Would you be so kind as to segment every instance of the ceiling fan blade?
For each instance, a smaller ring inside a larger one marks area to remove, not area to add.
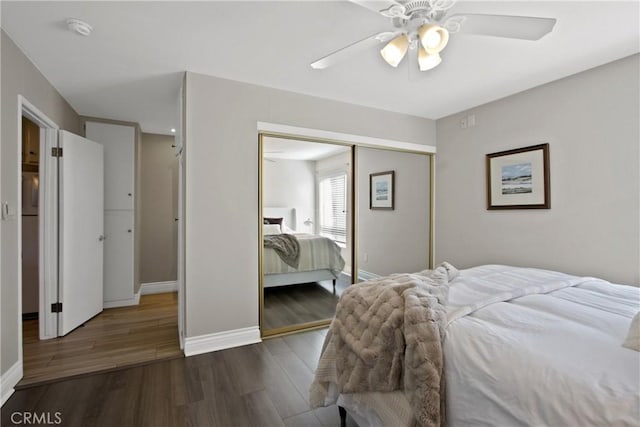
[[[555,18],[528,17],[522,16],[496,15],[476,14],[455,14],[449,18],[460,17],[464,18],[461,23],[459,32],[463,33],[529,40],[538,40],[550,32],[551,32],[556,22]]]
[[[382,13],[382,12],[390,10],[390,8],[394,8],[397,12],[404,14],[405,8],[401,4],[396,1],[392,0],[348,0],[351,2],[358,5],[366,8],[377,13]]]
[[[366,49],[379,45],[384,42],[390,40],[397,33],[392,33],[382,32],[384,33],[379,33],[358,41],[347,46],[317,60],[310,64],[313,69],[324,69],[338,62],[345,60],[350,56]]]

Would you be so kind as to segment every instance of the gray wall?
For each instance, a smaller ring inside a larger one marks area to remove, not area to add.
[[[310,217],[315,225],[316,197],[315,170],[314,172],[315,161],[273,159],[269,160],[265,159],[263,163],[263,207],[295,207],[297,211],[297,224],[285,224],[301,232],[312,232],[303,222]],[[264,149],[269,149],[267,144]]]
[[[447,260],[461,269],[488,262],[555,269],[579,275],[594,275],[619,283],[638,284],[640,263],[639,102],[639,55],[630,57],[547,84],[437,121],[436,255],[438,260]],[[545,142],[550,144],[551,210],[486,211],[485,154]],[[474,128],[460,129],[459,120],[469,114],[475,114],[477,124]]]
[[[425,155],[366,148],[358,148],[357,156],[358,214],[357,224],[358,230],[358,269],[384,276],[394,273],[417,272],[428,268],[429,252],[430,182],[430,157]],[[395,210],[369,210],[369,174],[392,170],[395,172]]]
[[[20,123],[17,110],[19,93],[62,128],[78,134],[82,132],[80,120],[77,114],[4,32],[0,30],[1,46],[1,141],[1,200],[9,202],[12,207],[17,208],[19,179],[18,124]],[[1,222],[1,291],[1,308],[0,312],[1,328],[1,360],[0,371],[3,375],[18,359],[18,320],[20,309],[18,302],[19,289],[18,284],[18,272],[20,267],[18,249],[18,223],[17,218]]]
[[[177,231],[178,223],[173,219],[177,217],[178,177],[178,159],[172,146],[176,138],[172,136],[142,133],[141,144],[141,166],[139,170],[141,189],[139,198],[141,203],[140,212],[141,225],[140,240],[141,249],[140,256],[140,279],[142,283],[173,281],[177,280]]]
[[[186,136],[185,143],[186,165],[186,335],[190,337],[258,325],[258,162],[257,121],[261,121],[383,138],[430,145],[435,145],[435,123],[431,120],[372,109],[278,90],[191,73],[187,73],[186,96]]]

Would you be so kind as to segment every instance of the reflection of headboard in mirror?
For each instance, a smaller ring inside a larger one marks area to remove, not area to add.
[[[284,220],[284,224],[295,231],[297,230],[297,219],[296,208],[284,207],[263,207],[263,217],[270,217],[277,218],[282,217]]]

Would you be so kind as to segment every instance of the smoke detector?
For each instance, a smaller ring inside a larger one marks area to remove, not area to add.
[[[66,22],[69,30],[79,35],[85,36],[89,36],[93,30],[92,26],[85,22],[81,20],[73,18],[69,18]]]

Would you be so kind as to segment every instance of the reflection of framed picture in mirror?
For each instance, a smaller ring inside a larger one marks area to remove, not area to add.
[[[549,143],[533,146],[489,154],[486,155],[487,177],[487,198],[488,202],[487,209],[491,210],[498,209],[550,209]]]
[[[370,174],[370,209],[390,210],[394,210],[394,171],[385,171],[387,172],[382,172]]]

